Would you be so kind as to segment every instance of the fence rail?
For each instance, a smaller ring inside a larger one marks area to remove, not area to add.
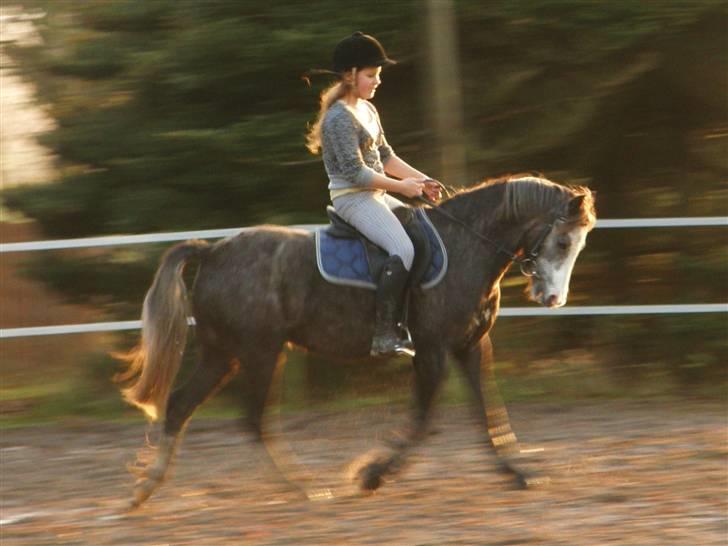
[[[499,317],[570,316],[628,315],[647,314],[663,315],[668,314],[728,313],[728,304],[722,304],[645,305],[629,306],[575,306],[556,309],[546,309],[538,307],[510,307],[500,308]],[[129,321],[103,322],[52,326],[30,327],[0,329],[0,339],[5,339],[40,336],[136,330],[141,328],[141,321],[137,320]],[[194,318],[189,318],[189,323],[194,326]]]
[[[116,246],[165,242],[171,242],[196,238],[207,239],[228,237],[252,228],[248,227],[234,228],[133,235],[124,235],[28,242],[6,243],[0,244],[0,254],[5,253],[47,250]],[[653,228],[676,227],[728,227],[728,216],[722,217],[659,218],[643,219],[605,219],[597,221],[596,228]],[[299,229],[312,230],[321,226],[312,224],[290,226]]]
[[[4,253],[98,247],[103,247],[178,241],[195,238],[210,239],[228,237],[251,227],[135,235],[113,236],[0,244],[0,254]],[[618,306],[580,306],[557,309],[547,309],[535,307],[507,307],[501,309],[499,315],[505,317],[546,316],[587,316],[610,315],[663,314],[728,313],[728,303],[712,304],[652,305]],[[0,339],[5,339],[38,336],[135,330],[141,327],[140,320],[124,321],[0,329]],[[654,228],[677,227],[728,227],[728,217],[693,217],[688,218],[616,219],[597,220],[596,228]],[[312,230],[320,226],[311,224],[291,226],[299,229]],[[195,323],[191,317],[190,322]]]

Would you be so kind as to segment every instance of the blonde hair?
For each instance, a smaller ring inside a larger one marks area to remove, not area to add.
[[[310,125],[306,136],[306,147],[314,155],[320,153],[321,149],[322,125],[325,115],[329,108],[337,101],[345,97],[351,92],[353,85],[342,77],[342,78],[322,91],[320,97],[320,108],[313,125]],[[352,72],[352,80],[356,82],[356,67]]]

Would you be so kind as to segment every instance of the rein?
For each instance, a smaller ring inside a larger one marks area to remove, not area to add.
[[[553,228],[556,221],[563,219],[563,215],[555,214],[550,222],[546,224],[536,240],[536,242],[525,256],[520,256],[513,252],[505,248],[499,243],[491,238],[477,231],[465,222],[439,207],[438,204],[422,196],[418,196],[416,200],[431,206],[433,210],[438,212],[452,222],[459,225],[482,242],[494,246],[497,252],[505,255],[512,261],[518,264],[522,274],[527,277],[539,277],[536,265],[536,260],[539,254],[541,248],[546,238]],[[445,186],[438,182],[439,185],[447,192]]]

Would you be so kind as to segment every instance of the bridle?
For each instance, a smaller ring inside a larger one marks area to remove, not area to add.
[[[565,217],[559,213],[554,213],[549,223],[545,224],[534,245],[532,245],[531,250],[524,256],[516,256],[514,260],[519,265],[521,272],[524,276],[540,278],[536,265],[536,261],[544,242],[556,223],[566,221]]]
[[[438,204],[422,196],[420,196],[415,199],[430,206],[433,210],[445,217],[450,221],[459,225],[472,235],[482,242],[495,247],[497,252],[506,256],[513,262],[517,263],[522,274],[527,277],[534,277],[539,278],[539,274],[536,266],[536,260],[547,237],[557,222],[566,221],[566,217],[560,211],[554,211],[549,222],[545,223],[535,242],[531,247],[529,251],[521,255],[507,249],[502,244],[487,236],[475,230],[465,222],[439,207]],[[445,189],[443,185],[437,182]]]

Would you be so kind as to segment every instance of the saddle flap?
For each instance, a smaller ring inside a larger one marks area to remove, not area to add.
[[[432,250],[427,232],[423,222],[425,221],[421,216],[421,212],[408,208],[407,214],[399,218],[406,232],[413,244],[415,251],[415,255],[410,274],[410,286],[419,286],[425,277],[430,267],[432,260]]]

